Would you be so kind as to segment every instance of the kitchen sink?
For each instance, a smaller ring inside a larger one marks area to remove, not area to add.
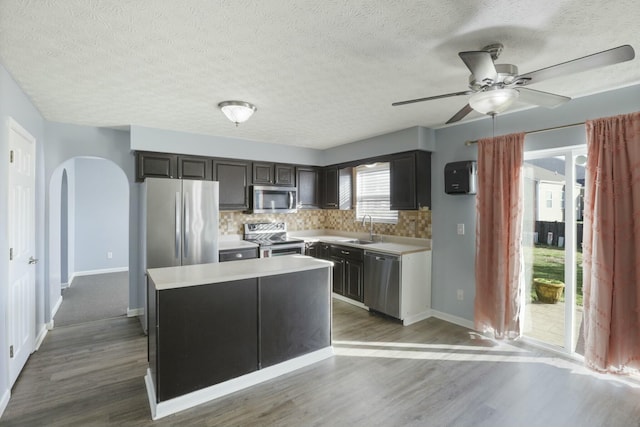
[[[348,242],[351,243],[358,244],[362,245],[365,245],[374,243],[374,241],[370,240],[356,239],[358,240],[353,240]]]

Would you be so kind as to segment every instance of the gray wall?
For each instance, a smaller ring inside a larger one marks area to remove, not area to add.
[[[249,140],[196,134],[166,130],[148,128],[139,126],[131,126],[131,150],[164,152],[219,157],[287,163],[295,163],[309,165],[320,165],[322,152],[320,150],[276,144],[259,142]]]
[[[49,272],[49,288],[53,308],[55,304],[54,297],[59,294],[60,284],[59,264],[60,256],[54,249],[59,247],[59,217],[60,211],[59,204],[62,170],[66,167],[70,178],[70,193],[74,193],[76,182],[76,162],[66,162],[75,158],[92,157],[107,160],[112,166],[120,169],[126,178],[129,188],[129,224],[128,251],[130,273],[136,274],[137,264],[135,259],[131,261],[137,251],[138,246],[137,242],[138,230],[137,195],[138,187],[135,180],[134,156],[129,147],[130,140],[128,131],[74,125],[51,122],[45,122],[46,146],[44,156],[48,189],[46,197],[47,213],[47,224],[50,224],[46,244],[48,249],[47,268]],[[81,270],[76,266],[75,227],[70,230],[69,246],[71,246],[70,273]],[[130,285],[129,296],[129,307],[138,307],[142,305],[136,285]],[[70,222],[75,224],[76,210],[74,206],[70,211]]]
[[[43,171],[44,121],[41,115],[2,65],[0,63],[0,164],[7,165],[9,161],[8,156],[8,118],[11,117],[32,135],[36,140],[36,203],[35,207],[36,219],[36,252],[35,257],[41,260],[45,259],[44,235],[45,231],[44,202],[44,175]],[[0,325],[0,403],[9,396],[9,383],[7,368],[8,364],[9,346],[5,321],[7,313],[7,294],[8,260],[7,256],[0,256],[0,263]],[[36,265],[36,337],[45,329],[45,265],[43,261]],[[7,195],[8,168],[3,166],[0,171],[0,218],[5,218],[0,223],[0,247],[4,250],[9,247],[6,218],[8,217]]]
[[[128,229],[129,225],[129,186],[126,176],[120,168],[111,162],[103,159],[81,157],[74,159],[76,165],[75,170],[75,270],[71,273],[127,268],[129,263],[128,253],[129,243]],[[112,258],[108,259],[107,252],[112,252]]]
[[[435,310],[467,320],[473,320],[473,302],[475,294],[474,262],[475,258],[475,196],[445,195],[443,170],[447,162],[478,159],[476,144],[468,147],[463,142],[493,135],[491,118],[436,130],[436,151],[432,156],[433,251],[432,306]],[[496,130],[497,135],[565,125],[596,118],[632,112],[640,110],[640,85],[577,99],[553,110],[538,108],[497,117]],[[583,126],[528,135],[525,139],[525,151],[538,150],[584,144],[586,140]],[[459,223],[465,224],[465,236],[457,235],[456,228]],[[458,301],[456,297],[457,288],[464,290],[464,301]]]

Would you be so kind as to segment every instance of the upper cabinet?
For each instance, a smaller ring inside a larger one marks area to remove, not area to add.
[[[298,209],[317,209],[321,207],[320,196],[320,182],[319,169],[314,167],[297,167],[296,172],[298,204]]]
[[[249,194],[248,187],[251,170],[251,164],[248,162],[233,160],[213,159],[213,180],[219,182],[219,206],[220,210],[245,210],[249,208]]]
[[[424,151],[413,151],[415,152],[404,153],[393,156],[390,161],[390,187],[391,209],[396,210],[415,210],[423,207],[427,207],[431,208],[431,153]]]
[[[329,209],[351,209],[352,205],[352,174],[353,170],[351,167],[339,168],[334,166],[322,168],[322,177],[321,181],[322,195],[322,208]]]
[[[174,154],[159,153],[151,152],[136,152],[136,177],[137,181],[142,181],[147,177],[172,178],[176,178],[178,174],[178,156]]]
[[[212,164],[210,158],[197,156],[178,156],[178,177],[184,179],[207,180],[212,180]]]
[[[253,178],[252,183],[258,185],[270,185],[293,186],[295,185],[295,169],[293,165],[278,164],[258,162],[253,162],[252,165]]]

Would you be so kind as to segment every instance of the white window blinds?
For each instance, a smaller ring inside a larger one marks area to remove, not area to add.
[[[389,163],[377,163],[373,166],[358,166],[356,169],[356,219],[361,221],[364,215],[371,215],[374,222],[389,223],[397,223],[398,212],[390,210],[390,174]]]

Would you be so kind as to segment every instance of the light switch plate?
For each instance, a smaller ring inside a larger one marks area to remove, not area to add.
[[[463,235],[465,234],[465,230],[464,223],[460,224],[457,224],[457,234],[459,235]]]

